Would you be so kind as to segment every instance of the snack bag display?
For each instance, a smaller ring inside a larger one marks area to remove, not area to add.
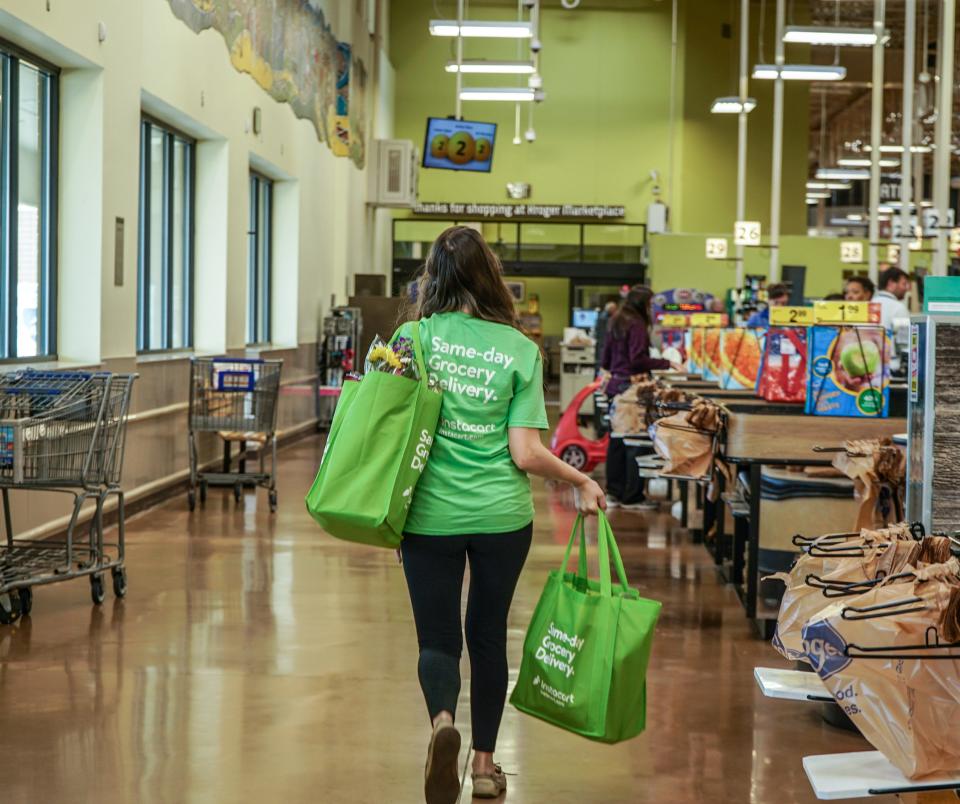
[[[704,364],[704,338],[706,330],[702,328],[693,328],[685,331],[685,339],[688,369],[691,374],[702,375]]]
[[[889,356],[891,351],[886,333],[881,326],[815,326],[810,329],[808,348],[809,360],[807,387],[806,413],[815,415],[884,418],[889,414]]]
[[[723,373],[722,348],[721,338],[723,330],[719,328],[708,328],[703,330],[703,364],[701,374],[705,381],[719,382]]]
[[[768,330],[764,345],[763,358],[757,385],[757,392],[760,397],[770,402],[804,402],[806,398],[807,376],[807,329],[799,327],[773,327]]]
[[[955,559],[916,570],[908,580],[878,587],[855,597],[836,600],[816,615],[803,630],[804,650],[811,664],[838,703],[867,740],[908,778],[915,779],[939,772],[954,772],[960,769],[960,687],[957,670],[960,653],[956,647],[937,647],[960,640],[960,562]]]
[[[765,335],[763,329],[752,329],[736,328],[722,330],[720,342],[721,374],[720,384],[723,389],[744,390],[755,390],[758,379]]]
[[[661,351],[661,355],[669,348],[675,349],[680,353],[681,359],[679,362],[685,366],[689,372],[690,369],[688,360],[687,331],[683,329],[674,328],[660,329]]]

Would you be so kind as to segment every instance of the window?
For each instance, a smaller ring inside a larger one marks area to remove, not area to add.
[[[194,163],[195,142],[153,120],[144,119],[141,124],[140,199],[138,255],[138,351],[143,352],[190,348],[193,344]]]
[[[2,67],[2,93],[0,103],[0,321],[0,359],[54,357],[56,352],[56,246],[57,242],[56,197],[58,138],[58,76],[55,68],[37,65],[29,56],[0,48],[0,63]]]
[[[273,182],[259,173],[250,172],[250,219],[248,265],[248,344],[269,343],[271,339],[272,262],[271,256],[273,229],[272,211],[273,207]]]

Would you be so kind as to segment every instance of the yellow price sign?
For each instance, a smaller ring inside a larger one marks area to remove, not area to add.
[[[690,324],[694,327],[722,327],[726,325],[726,315],[719,313],[693,313],[690,317]]]
[[[775,306],[770,308],[770,322],[771,326],[793,326],[808,327],[814,325],[815,321],[815,313],[814,308],[810,307],[790,306]]]
[[[864,302],[819,301],[815,304],[814,313],[815,323],[834,324],[840,323],[851,324],[880,323],[880,313],[879,304]]]
[[[688,316],[681,314],[664,314],[660,319],[660,325],[665,328],[686,328],[689,324]]]

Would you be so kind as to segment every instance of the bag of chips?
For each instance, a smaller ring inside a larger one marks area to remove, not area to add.
[[[808,659],[833,696],[867,740],[908,778],[917,779],[934,773],[960,771],[960,646],[948,647],[960,639],[960,562],[955,559],[919,569],[906,581],[881,585],[861,595],[833,602],[816,615],[803,630],[804,649]]]

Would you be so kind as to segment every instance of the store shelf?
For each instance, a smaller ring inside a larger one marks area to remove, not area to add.
[[[833,800],[905,793],[918,793],[927,791],[960,789],[960,773],[932,775],[918,781],[909,780],[878,751],[868,751],[803,757],[804,769],[818,800]]]
[[[829,694],[820,678],[812,672],[763,667],[756,667],[754,671],[755,678],[761,690],[766,697],[790,700],[809,701],[834,701],[833,697]]]

